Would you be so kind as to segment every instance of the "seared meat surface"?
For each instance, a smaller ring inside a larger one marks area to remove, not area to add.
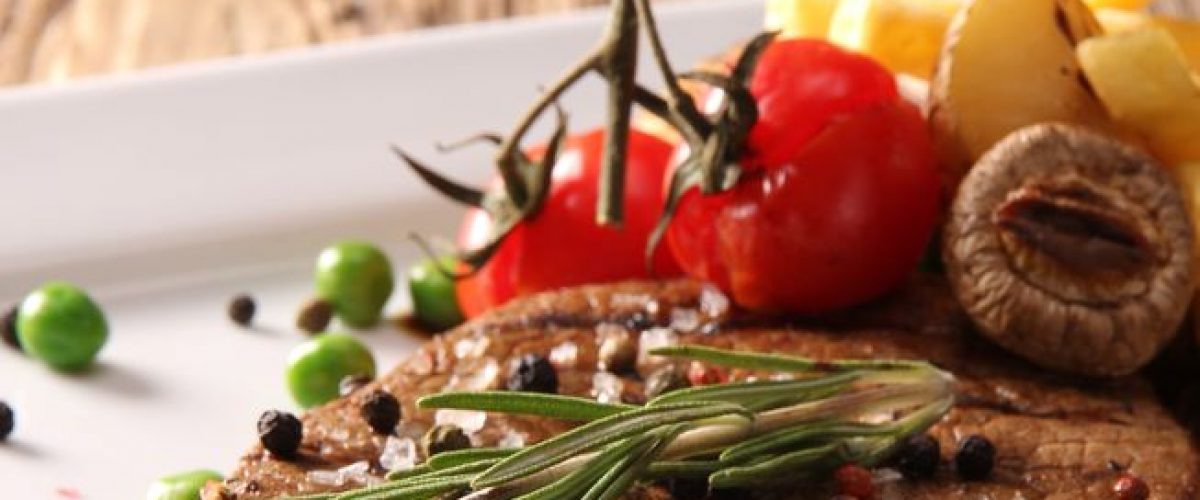
[[[1111,487],[1123,466],[1148,483],[1155,499],[1195,498],[1200,480],[1200,463],[1189,436],[1158,403],[1149,385],[1139,377],[1097,381],[1054,375],[1007,354],[970,333],[967,320],[941,280],[924,279],[871,306],[820,320],[794,321],[745,315],[729,310],[728,302],[716,292],[693,282],[639,283],[581,287],[524,299],[433,339],[390,373],[350,395],[304,414],[305,433],[298,460],[276,460],[256,444],[243,456],[225,486],[209,485],[205,498],[266,498],[284,494],[347,489],[360,485],[352,479],[341,485],[319,473],[362,462],[381,477],[379,459],[386,439],[373,434],[358,412],[361,399],[380,386],[400,398],[405,422],[397,429],[400,436],[415,436],[432,424],[436,414],[415,408],[416,398],[448,389],[501,389],[514,360],[527,352],[550,356],[557,367],[560,393],[589,396],[640,398],[642,386],[637,377],[596,377],[598,338],[625,328],[644,344],[666,340],[764,352],[778,352],[820,358],[926,358],[957,376],[958,405],[931,432],[941,442],[943,462],[934,481],[891,481],[881,486],[884,498],[1114,498]],[[538,418],[491,415],[473,438],[480,446],[534,442],[569,428],[567,423]],[[998,450],[995,470],[988,481],[966,483],[956,478],[948,463],[960,438],[976,433],[989,437]],[[796,492],[828,499],[828,491],[806,486]],[[647,488],[634,495],[667,498],[666,490]],[[644,376],[658,360],[642,357],[637,368]],[[735,370],[733,377],[767,376]]]

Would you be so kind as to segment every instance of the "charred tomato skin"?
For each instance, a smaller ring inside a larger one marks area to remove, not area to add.
[[[661,213],[664,175],[670,164],[675,145],[636,129],[630,129],[624,196],[625,220],[620,228],[598,226],[595,221],[601,161],[605,132],[599,129],[569,137],[553,171],[549,196],[535,216],[520,223],[506,238],[496,253],[471,277],[459,280],[456,286],[460,309],[468,319],[515,297],[569,286],[634,279],[677,277],[681,272],[670,252],[661,247],[655,254],[652,273],[647,267],[643,257],[648,237]],[[459,243],[462,248],[477,248],[487,240],[494,224],[487,213],[477,209],[467,212],[460,232]],[[528,152],[536,160],[544,151],[537,149]]]

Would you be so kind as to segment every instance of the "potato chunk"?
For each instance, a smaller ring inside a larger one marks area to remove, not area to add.
[[[844,47],[870,55],[895,72],[928,78],[932,75],[944,36],[952,18],[961,5],[961,0],[841,0],[833,15],[828,36],[829,40]]]
[[[948,32],[931,88],[931,127],[949,190],[953,192],[961,178],[981,155],[1009,133],[1029,125],[1048,122],[1062,122],[1107,130],[1110,124],[1103,108],[1082,79],[1074,47],[1081,40],[1100,33],[1100,27],[1086,6],[1079,0],[972,0],[957,14]]]
[[[766,7],[766,18],[765,27],[769,30],[780,30],[783,37],[795,37],[824,38],[828,32],[830,20],[838,4],[838,0],[767,0]]]
[[[1098,9],[1096,13],[1097,19],[1103,27],[1106,34],[1124,33],[1152,27],[1159,27],[1168,31],[1179,44],[1186,56],[1193,70],[1200,70],[1200,22],[1150,14],[1142,12],[1130,12],[1111,9]]]
[[[1079,45],[1078,54],[1085,75],[1113,119],[1126,130],[1143,139],[1153,153],[1169,166],[1200,159],[1200,88],[1178,44],[1164,29],[1150,28],[1090,39]]]

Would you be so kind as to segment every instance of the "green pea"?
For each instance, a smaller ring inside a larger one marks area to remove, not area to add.
[[[342,333],[326,333],[295,347],[289,355],[286,381],[294,400],[302,407],[307,408],[333,400],[339,396],[339,385],[342,379],[348,377],[374,377],[376,368],[372,353],[358,340],[350,335]]]
[[[155,481],[148,490],[146,496],[146,500],[201,500],[201,489],[210,481],[223,481],[222,475],[214,471],[205,469],[198,469],[162,477]]]
[[[434,330],[445,330],[462,323],[464,319],[457,300],[454,279],[442,272],[439,267],[451,270],[457,269],[457,259],[447,256],[437,260],[427,259],[412,267],[408,274],[409,289],[416,318],[425,326]]]
[[[379,321],[383,308],[393,291],[394,283],[392,268],[385,254],[373,245],[364,242],[346,241],[327,248],[319,255],[315,275],[317,295],[332,304],[338,316],[347,324],[356,328],[365,328],[373,326]]]
[[[25,351],[56,369],[67,371],[79,371],[89,366],[105,343],[108,335],[108,326],[102,311],[86,293],[74,285],[63,282],[50,282],[28,295],[21,304],[17,321],[18,336]]]

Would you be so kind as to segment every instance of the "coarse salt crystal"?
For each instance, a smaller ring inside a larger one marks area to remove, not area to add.
[[[380,455],[379,460],[380,465],[389,472],[412,469],[416,464],[418,459],[416,442],[411,438],[398,438],[394,436],[389,436],[386,441],[383,450]]]
[[[714,318],[722,316],[727,313],[730,307],[730,300],[720,290],[710,285],[706,284],[701,290],[699,300],[700,309],[707,317]]]
[[[662,347],[666,347],[674,345],[679,342],[679,336],[677,332],[669,328],[656,327],[645,330],[640,334],[639,343],[639,363],[660,361],[662,357],[649,355],[649,351]]]
[[[359,461],[349,465],[339,468],[337,472],[340,476],[341,484],[352,483],[362,485],[370,484],[374,478],[370,473],[370,464],[366,461]]]
[[[495,359],[488,357],[481,361],[480,366],[472,367],[467,367],[461,364],[458,372],[453,375],[447,384],[447,389],[455,390],[478,391],[491,388],[496,380],[499,372],[499,365]]]
[[[576,362],[578,354],[578,344],[568,341],[560,344],[551,349],[549,353],[549,358],[550,362],[559,367],[573,367]]]
[[[497,447],[502,448],[522,448],[525,444],[525,435],[511,429],[507,429],[502,437],[497,443]]]
[[[676,308],[671,311],[670,327],[677,331],[685,333],[692,332],[701,326],[701,316],[699,311],[689,308]]]
[[[479,357],[485,354],[490,343],[489,338],[484,336],[475,336],[477,337],[466,338],[458,340],[454,345],[454,353],[457,358]]]
[[[592,393],[596,400],[601,403],[619,403],[621,400],[621,395],[623,388],[623,381],[618,377],[608,372],[596,372],[593,376],[593,386]]]
[[[338,471],[320,470],[309,470],[306,475],[307,481],[317,485],[337,487],[344,484],[342,475]]]
[[[439,425],[450,424],[455,425],[462,429],[465,434],[470,435],[477,433],[484,427],[488,415],[484,412],[470,410],[440,409],[435,414],[435,423]]]

